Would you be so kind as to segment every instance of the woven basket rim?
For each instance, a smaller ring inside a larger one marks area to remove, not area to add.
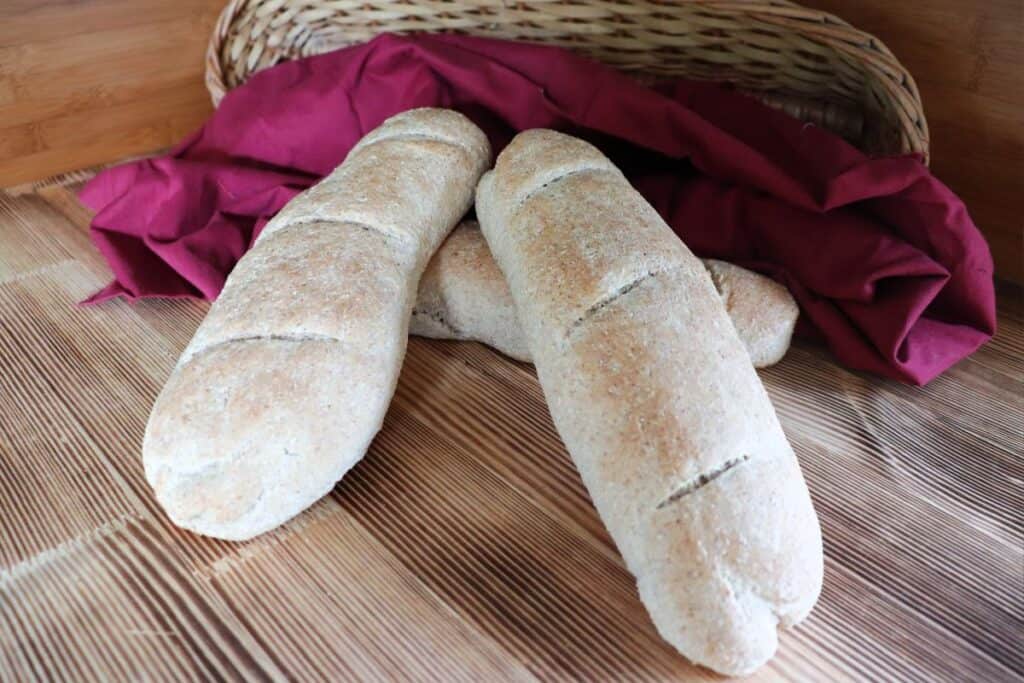
[[[880,112],[888,100],[889,120],[894,116],[899,138],[899,147],[881,150],[883,154],[918,153],[927,164],[929,153],[929,135],[919,91],[913,77],[880,39],[856,28],[844,20],[827,12],[803,7],[787,0],[687,0],[673,5],[657,5],[659,12],[675,11],[684,6],[698,5],[700,9],[755,24],[776,26],[856,64],[866,74],[862,98],[876,98]],[[329,16],[338,5],[328,0],[230,0],[219,15],[207,47],[205,81],[215,107],[229,89],[225,75],[225,46],[237,21],[263,5],[267,14],[295,5],[292,12],[313,11],[322,4],[317,16]],[[540,12],[562,4],[575,7],[581,4],[559,0],[519,1],[512,3],[495,0],[490,5],[527,7]],[[398,17],[412,6],[396,0],[380,0],[365,4],[391,8],[387,16]],[[471,6],[488,7],[489,0],[466,0]],[[388,25],[373,26],[379,34],[388,32]],[[256,36],[250,35],[245,38],[251,42]],[[266,21],[261,29],[266,29],[270,22]]]

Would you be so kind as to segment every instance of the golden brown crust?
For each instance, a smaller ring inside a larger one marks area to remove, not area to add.
[[[585,168],[572,170],[582,144],[549,131],[527,131],[512,141],[477,188],[477,212],[486,240],[508,281],[553,419],[609,531],[638,582],[640,594],[660,633],[690,659],[727,674],[748,674],[771,656],[777,645],[776,625],[793,623],[807,613],[817,598],[822,576],[821,541],[816,516],[793,453],[722,302],[704,268],[622,176],[601,168],[588,156]],[[562,176],[522,173],[535,159],[559,168]]]
[[[394,365],[400,362],[405,345],[359,350],[333,339],[298,337],[237,340],[212,346],[192,357],[173,373],[157,400],[147,430],[144,462],[147,479],[173,522],[181,527],[231,540],[243,540],[273,528],[322,497],[360,457],[379,428],[391,394],[380,389],[394,384]]]
[[[463,198],[451,196],[450,179],[453,173],[476,177],[483,172],[484,161],[472,157],[467,149],[444,141],[420,138],[395,137],[381,139],[350,154],[345,163],[321,182],[294,199],[265,227],[260,239],[268,238],[283,228],[316,221],[349,222],[391,237],[408,252],[427,259],[450,229],[467,211]]]
[[[705,258],[704,264],[725,304],[730,317],[755,367],[765,367],[778,363],[788,350],[800,310],[793,297],[785,287],[771,279],[727,262]]]
[[[446,110],[412,110],[388,120],[350,153],[344,164],[323,181],[289,203],[264,230],[253,249],[237,265],[156,402],[146,430],[143,457],[147,478],[173,522],[200,533],[233,540],[246,539],[277,526],[321,497],[361,457],[379,428],[396,383],[405,347],[409,317],[422,268],[447,233],[470,206],[475,183],[489,160],[486,137],[462,115]]]
[[[354,224],[314,222],[301,224],[271,235],[242,258],[218,299],[215,311],[197,331],[181,358],[181,364],[206,347],[235,339],[278,336],[318,336],[344,340],[358,347],[371,347],[395,329],[406,312],[404,301],[410,263],[390,245],[387,237]]]
[[[522,333],[508,284],[493,258],[476,221],[466,220],[456,227],[431,259],[421,279],[416,303],[410,323],[410,334],[438,339],[479,341],[516,360],[532,363],[528,347]],[[799,310],[791,295],[783,286],[766,277],[726,262],[707,259],[702,261],[726,306],[729,316],[755,367],[766,367],[779,361],[788,349]]]
[[[513,301],[505,279],[490,253],[475,221],[465,221],[455,228],[430,261],[420,282],[417,300],[410,323],[410,334],[439,339],[454,339],[479,341],[517,360],[529,362],[529,353],[520,329]]]

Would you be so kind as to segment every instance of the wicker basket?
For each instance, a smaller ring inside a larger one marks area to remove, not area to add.
[[[695,0],[658,2],[651,0],[376,0],[231,0],[221,14],[207,50],[206,83],[215,104],[233,87],[245,81],[254,72],[284,60],[317,54],[369,39],[382,32],[448,31],[565,46],[645,78],[677,76],[730,82],[774,106],[835,131],[870,154],[916,152],[928,157],[928,131],[915,81],[880,41],[829,14],[778,0]]]

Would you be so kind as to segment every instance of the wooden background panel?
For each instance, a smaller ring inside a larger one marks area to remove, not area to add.
[[[225,0],[85,0],[73,3],[60,0],[6,0],[0,3],[0,187],[35,180],[57,173],[170,146],[203,123],[212,109],[202,78],[204,52],[213,24]]]
[[[8,0],[0,3],[0,187],[171,146],[203,122],[212,109],[202,79],[204,49],[223,0],[87,0],[71,3],[60,0]],[[1018,0],[923,0],[909,4],[880,0],[807,0],[806,4],[823,8],[882,38],[918,80],[931,130],[934,171],[962,197],[992,246],[999,276],[1024,283],[1024,18],[1024,4]]]

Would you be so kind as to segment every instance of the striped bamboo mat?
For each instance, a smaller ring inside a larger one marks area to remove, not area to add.
[[[166,679],[714,680],[712,673],[690,666],[659,639],[554,430],[532,371],[475,344],[412,340],[387,422],[366,457],[327,498],[283,528],[246,544],[224,543],[178,531],[165,520],[145,483],[138,451],[150,405],[206,309],[201,303],[160,301],[75,308],[74,303],[106,283],[108,272],[86,237],[89,214],[74,199],[81,174],[0,194],[0,680]],[[819,350],[800,346],[762,376],[801,461],[822,521],[827,558],[825,588],[817,609],[804,625],[783,635],[779,655],[752,680],[1024,680],[1024,310],[1018,290],[1005,289],[997,339],[923,390],[844,371]]]

